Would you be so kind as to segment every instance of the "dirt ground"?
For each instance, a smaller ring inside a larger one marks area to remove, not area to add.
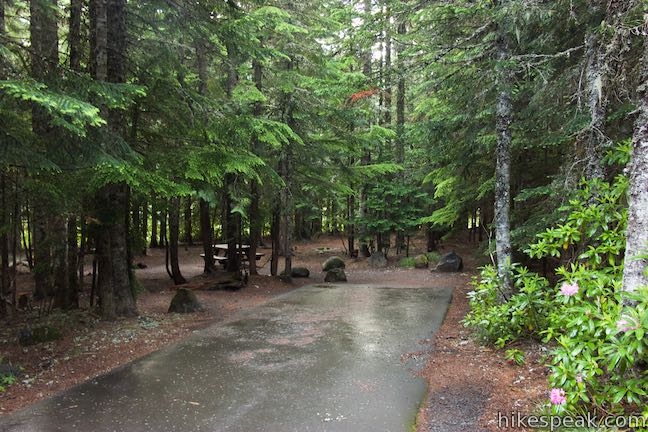
[[[18,345],[17,337],[29,317],[32,324],[38,313],[38,305],[29,313],[17,317],[0,331],[0,362],[22,368],[17,381],[0,394],[0,415],[9,413],[159,349],[189,335],[194,331],[231,317],[238,311],[248,309],[268,301],[276,296],[304,285],[323,281],[322,262],[329,256],[345,254],[342,238],[324,236],[316,241],[297,243],[292,266],[308,267],[312,276],[307,279],[295,279],[289,284],[269,276],[269,250],[260,249],[267,254],[259,263],[262,267],[259,275],[250,277],[248,285],[239,291],[194,291],[206,310],[195,314],[168,314],[167,310],[174,293],[174,287],[165,270],[163,249],[152,249],[147,256],[137,257],[134,261],[147,267],[135,272],[144,289],[138,298],[139,317],[105,323],[87,310],[64,315],[54,313],[37,321],[65,329],[61,340],[27,347]],[[536,361],[540,356],[539,347],[524,347],[528,357],[527,366],[513,366],[504,361],[502,353],[478,346],[460,322],[468,309],[466,294],[470,289],[468,283],[483,259],[475,259],[473,246],[447,241],[441,247],[440,253],[456,250],[465,259],[465,273],[452,274],[431,272],[426,269],[406,269],[396,266],[401,257],[390,256],[388,267],[383,269],[370,268],[364,259],[347,259],[346,273],[350,283],[379,283],[388,286],[450,286],[454,288],[453,300],[444,324],[433,340],[422,341],[422,353],[429,356],[427,367],[422,373],[429,383],[429,397],[419,413],[418,432],[431,431],[497,430],[497,412],[508,413],[513,410],[528,412],[545,396],[545,371]],[[180,259],[183,274],[194,287],[203,277],[199,246],[182,248]],[[421,251],[425,246],[422,238],[412,241],[411,255]],[[24,275],[19,281],[20,290],[30,290],[30,275]],[[87,288],[81,303],[87,303]]]
[[[457,249],[465,258],[467,272],[456,276],[452,301],[443,324],[430,344],[428,363],[422,373],[428,382],[428,396],[419,413],[417,432],[465,432],[501,431],[505,421],[499,421],[499,415],[510,418],[512,412],[518,412],[525,416],[534,413],[537,407],[547,399],[546,378],[548,370],[543,364],[543,351],[540,345],[531,343],[514,347],[525,352],[526,361],[524,365],[519,366],[505,360],[503,352],[479,345],[473,337],[470,330],[464,327],[461,322],[469,310],[468,294],[472,289],[470,282],[477,273],[478,263],[470,251],[458,245]]]

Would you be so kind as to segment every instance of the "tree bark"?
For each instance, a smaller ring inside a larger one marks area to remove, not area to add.
[[[131,283],[131,274],[127,241],[127,229],[126,222],[129,208],[128,187],[124,184],[107,184],[98,191],[96,196],[100,211],[98,215],[99,224],[98,243],[101,242],[101,247],[98,257],[98,280],[102,306],[102,315],[104,319],[113,319],[117,316],[137,316],[137,311]],[[104,69],[107,82],[120,83],[125,82],[126,31],[126,21],[125,0],[108,0],[105,4],[105,14],[102,0],[97,0],[94,9],[97,14],[96,23],[97,79],[101,79]],[[108,110],[108,122],[112,133],[123,136],[125,132],[123,116],[120,110]],[[105,15],[105,31],[101,26]],[[101,39],[105,33],[105,42]],[[105,53],[100,52],[105,46]]]
[[[395,159],[398,164],[404,164],[405,148],[404,136],[405,128],[405,106],[406,96],[404,54],[404,48],[402,39],[397,46],[397,71],[398,75],[397,88],[396,111],[396,138]],[[399,253],[405,247],[405,234],[403,230],[399,229],[396,234],[396,248]],[[398,23],[397,34],[401,37],[407,34],[406,22],[402,21]],[[399,181],[404,182],[404,175],[402,172],[399,176]]]
[[[591,29],[587,32],[585,41],[587,65],[586,69],[587,99],[590,116],[590,124],[585,147],[585,179],[603,179],[605,174],[603,160],[606,142],[605,129],[607,107],[606,82],[606,70],[604,48],[595,29]],[[598,28],[603,15],[602,0],[589,0],[588,5],[591,13],[595,17],[591,27]]]
[[[345,231],[347,236],[347,240],[348,252],[350,257],[355,257],[355,226],[353,221],[355,213],[355,195],[349,195],[347,199],[347,222],[345,225]]]
[[[158,245],[161,247],[165,247],[168,242],[167,232],[168,224],[168,202],[166,198],[162,198],[161,205],[159,215],[159,238]]]
[[[215,265],[213,245],[213,228],[211,219],[209,202],[202,198],[199,198],[200,237],[203,247],[203,254],[204,266],[203,271],[206,275],[215,271]],[[208,77],[207,64],[206,42],[200,39],[195,42],[196,65],[198,76],[198,91],[201,96],[207,96],[207,81]]]
[[[271,268],[270,268],[272,276],[277,276],[278,272],[278,268],[280,251],[280,233],[281,211],[278,204],[273,205],[271,225],[272,256],[271,257]]]
[[[627,292],[635,292],[639,287],[648,286],[648,279],[644,272],[648,264],[648,259],[644,256],[648,255],[648,42],[644,42],[644,51],[641,65],[640,86],[638,90],[639,98],[639,115],[636,121],[633,139],[632,158],[629,167],[629,178],[630,182],[629,191],[628,225],[623,280],[623,290]]]
[[[170,199],[169,216],[169,226],[170,238],[169,247],[172,278],[175,284],[178,285],[186,283],[185,279],[181,273],[179,263],[179,238],[180,216],[180,197],[174,197]]]
[[[0,315],[8,316],[11,311],[10,300],[9,247],[9,241],[8,234],[10,226],[8,213],[6,175],[4,171],[0,175],[0,188],[2,208],[0,210],[0,251],[1,267],[0,308]]]
[[[250,191],[251,199],[249,208],[250,234],[250,247],[249,256],[250,254],[249,270],[250,274],[254,275],[258,274],[256,262],[256,255],[257,247],[261,240],[261,215],[259,207],[260,194],[259,185],[257,181],[253,179],[250,185]],[[263,88],[262,85],[263,72],[261,63],[258,61],[253,61],[253,72],[255,87],[261,92]],[[254,105],[253,114],[256,117],[260,117],[263,112],[263,105],[259,102]],[[256,154],[259,150],[260,145],[258,137],[254,136],[252,143],[252,152]]]
[[[150,248],[156,248],[159,246],[158,241],[158,208],[156,200],[154,199],[151,205],[151,231]]]
[[[511,75],[505,63],[510,59],[510,52],[508,35],[500,22],[497,41],[497,80],[496,123],[497,137],[496,152],[495,219],[496,245],[498,276],[502,285],[501,290],[500,300],[506,300],[510,297],[512,290],[509,272],[512,258],[510,230],[510,181],[511,159],[511,134],[510,127],[512,120],[512,101],[509,86]],[[502,0],[501,4],[507,3]]]
[[[80,71],[81,51],[81,25],[83,4],[83,0],[70,0],[69,30],[68,37],[69,59],[69,66],[71,70]]]
[[[384,26],[385,48],[385,52],[383,78],[384,82],[383,89],[383,100],[384,116],[383,120],[385,127],[390,128],[392,121],[392,92],[391,67],[392,69],[391,60],[392,43],[391,28],[391,14],[389,4],[389,0],[384,0],[385,20]]]
[[[184,239],[185,243],[189,246],[193,246],[192,225],[192,208],[193,200],[191,196],[188,196],[185,203],[184,212]]]
[[[201,197],[199,200],[200,222],[200,228],[201,240],[203,245],[204,263],[204,273],[212,273],[215,269],[215,265],[213,247],[213,232],[210,215],[209,203]]]
[[[358,227],[359,255],[367,258],[370,254],[368,246],[369,241],[366,222],[368,217],[367,206],[368,185],[363,181],[360,186],[358,216]],[[363,72],[368,82],[372,82],[372,53],[373,37],[371,37],[368,46],[364,53]],[[372,4],[371,0],[364,0],[364,25],[367,27],[365,31],[369,31],[368,26],[372,19]],[[362,165],[369,165],[371,161],[371,149],[365,146],[360,161]]]
[[[294,206],[292,191],[292,161],[293,157],[292,142],[288,141],[282,148],[279,162],[280,166],[280,174],[284,182],[284,185],[280,192],[281,214],[282,223],[280,224],[284,227],[283,250],[285,259],[284,266],[283,277],[290,282],[292,271],[292,252],[293,230]],[[283,121],[295,132],[297,125],[294,116],[294,103],[292,93],[284,93],[283,104]],[[294,62],[290,59],[286,64],[286,71],[291,72],[294,68]]]
[[[30,37],[31,47],[32,77],[37,81],[49,84],[57,79],[59,57],[58,52],[58,27],[56,17],[51,11],[58,9],[57,0],[30,1]],[[42,196],[34,201],[34,236],[33,241],[35,266],[34,271],[35,289],[34,298],[41,299],[54,294],[54,267],[53,256],[61,256],[63,251],[56,249],[61,247],[61,243],[50,237],[50,227],[57,218],[58,208],[57,203],[52,201],[49,193],[46,189]],[[32,111],[32,128],[46,154],[51,150],[51,146],[56,142],[56,131],[46,110],[34,104]],[[36,180],[46,183],[51,183],[51,176],[47,174],[36,174]]]
[[[239,272],[241,267],[240,254],[240,250],[237,240],[239,236],[240,220],[240,213],[232,213],[234,200],[233,189],[236,180],[236,176],[230,172],[225,175],[224,185],[225,201],[224,205],[225,235],[226,242],[228,246],[227,251],[227,263],[226,268],[228,272]],[[238,72],[237,74],[238,56],[234,43],[226,43],[228,66],[228,76],[226,86],[227,97],[231,100],[234,89],[238,83]]]
[[[147,243],[148,229],[149,207],[148,203],[145,199],[142,203],[142,209],[141,230],[141,234],[143,241],[142,247],[143,247],[142,251],[142,255],[147,255]]]

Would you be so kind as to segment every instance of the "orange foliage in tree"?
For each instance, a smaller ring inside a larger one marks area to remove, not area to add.
[[[347,104],[352,104],[362,99],[367,98],[379,92],[379,89],[374,87],[370,89],[361,91],[356,93],[352,94],[347,101]]]

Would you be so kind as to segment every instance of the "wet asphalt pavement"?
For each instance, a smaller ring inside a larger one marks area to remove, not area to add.
[[[217,431],[265,432],[300,431],[410,431],[425,392],[425,381],[412,373],[423,366],[424,358],[405,354],[425,349],[418,341],[431,337],[442,322],[451,296],[450,288],[389,288],[361,285],[318,285],[300,288],[228,321],[198,332],[192,337],[11,415],[0,418],[0,431],[172,432]]]

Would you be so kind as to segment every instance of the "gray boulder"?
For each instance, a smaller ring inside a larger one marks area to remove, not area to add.
[[[336,269],[329,270],[326,275],[324,280],[326,281],[324,282],[346,282],[347,278],[345,273],[343,269],[339,268],[334,268]]]
[[[188,313],[197,312],[203,310],[203,307],[192,290],[185,288],[179,288],[176,293],[171,302],[170,306],[168,310],[169,313]]]
[[[423,254],[419,255],[417,255],[414,259],[414,264],[415,268],[420,269],[427,268],[429,264],[429,260],[427,256]]]
[[[437,265],[435,270],[441,272],[460,272],[463,268],[463,262],[462,258],[453,251],[450,253],[443,256]]]
[[[337,256],[332,256],[325,261],[323,265],[323,271],[329,271],[335,269],[344,269],[345,267],[345,263],[343,259]]]
[[[382,268],[387,267],[388,262],[387,259],[382,251],[376,251],[369,257],[367,261],[370,266],[376,268]]]
[[[301,267],[293,267],[291,273],[292,277],[297,278],[307,278],[310,276],[310,272],[307,268]]]

